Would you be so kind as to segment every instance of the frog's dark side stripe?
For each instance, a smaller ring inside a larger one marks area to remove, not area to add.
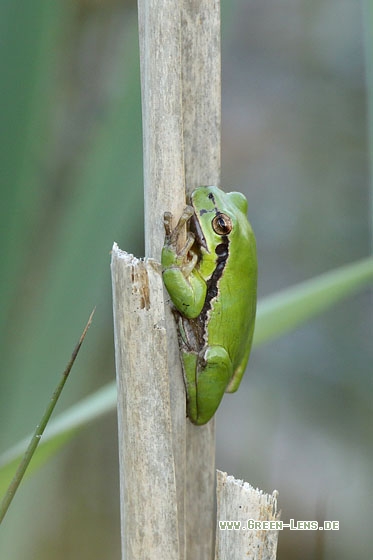
[[[222,275],[229,256],[229,237],[225,235],[221,237],[221,243],[215,247],[215,252],[217,257],[215,269],[211,276],[207,281],[207,290],[204,304],[200,314],[196,319],[186,319],[179,313],[185,335],[184,342],[188,347],[189,351],[194,351],[198,352],[203,348],[206,343],[205,336],[205,327],[208,317],[208,312],[212,309],[213,300],[218,296],[218,282]],[[207,249],[207,245],[200,226],[199,221],[192,218],[191,224],[191,228],[195,233],[199,243]],[[200,209],[200,215],[209,212],[215,212],[215,216],[221,214],[216,206],[213,210]],[[212,193],[208,196],[215,203]]]
[[[199,317],[199,319],[204,326],[207,319],[207,315],[212,306],[212,301],[218,294],[218,282],[222,275],[229,255],[229,240],[227,236],[224,236],[221,238],[223,242],[216,246],[215,252],[217,256],[215,269],[209,280],[207,282],[207,290],[206,297],[203,308]]]
[[[222,275],[229,255],[229,238],[226,236],[222,236],[222,242],[216,247],[215,252],[217,256],[215,269],[207,283],[207,291],[204,305],[200,314],[196,319],[188,319],[184,317],[177,311],[176,312],[182,325],[183,336],[179,329],[179,338],[182,347],[188,348],[188,351],[200,352],[206,343],[205,336],[205,327],[208,317],[208,312],[211,310],[213,301],[218,294],[218,282]]]
[[[215,269],[211,277],[207,282],[207,293],[203,308],[199,317],[200,322],[204,326],[207,318],[207,314],[212,306],[212,301],[218,294],[218,282],[222,275],[229,255],[229,238],[225,235],[224,235],[220,244],[216,246],[215,252],[217,256]],[[209,193],[208,197],[213,203],[215,206],[215,199],[213,194]],[[215,207],[215,217],[220,214],[219,210]],[[199,212],[202,213],[203,209]]]

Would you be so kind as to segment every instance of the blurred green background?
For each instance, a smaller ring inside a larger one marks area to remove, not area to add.
[[[95,319],[57,410],[62,410],[115,378],[109,258],[113,240],[130,253],[143,256],[142,141],[136,4],[134,0],[0,0],[0,146],[0,252],[1,258],[0,291],[1,365],[0,390],[1,452],[29,433],[38,420],[92,308],[97,305]],[[222,0],[222,73],[223,79],[222,186],[245,192],[249,201],[249,216],[258,238],[259,298],[370,254],[369,148],[364,45],[364,14],[361,3],[344,0],[230,0]],[[278,559],[344,560],[369,558],[373,545],[370,520],[372,407],[372,294],[364,290],[293,333],[254,350],[246,376],[237,395],[226,397],[217,414],[217,467],[267,491],[278,490],[283,520],[340,520],[341,530],[331,533],[282,531]],[[114,412],[85,429],[21,488],[0,530],[0,559],[20,560],[120,558],[119,505],[116,417]]]

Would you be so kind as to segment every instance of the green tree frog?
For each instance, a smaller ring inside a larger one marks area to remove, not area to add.
[[[166,211],[164,217],[165,241],[162,253],[163,281],[174,305],[178,325],[179,341],[187,398],[187,413],[191,422],[198,425],[206,424],[214,415],[225,392],[233,392],[238,389],[250,354],[254,328],[256,309],[257,263],[255,238],[247,217],[247,201],[243,194],[236,192],[226,193],[216,186],[204,186],[193,190],[191,197],[191,205],[186,207],[175,228],[171,227],[172,215]],[[188,229],[186,242],[179,251],[180,239],[185,238],[185,225]]]

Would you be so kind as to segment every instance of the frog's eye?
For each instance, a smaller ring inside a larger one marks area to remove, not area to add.
[[[223,236],[228,235],[231,231],[233,226],[230,217],[225,214],[221,213],[219,213],[213,218],[212,223],[212,227],[215,233],[221,236]]]

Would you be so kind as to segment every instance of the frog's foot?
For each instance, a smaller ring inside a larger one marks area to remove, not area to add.
[[[226,350],[220,346],[211,346],[205,351],[202,362],[198,358],[197,354],[192,353],[188,353],[183,354],[184,373],[188,399],[187,406],[188,418],[195,424],[202,425],[208,422],[214,415],[221,401],[227,386],[232,376],[232,364],[229,356]]]
[[[180,246],[179,238],[183,235],[184,237],[184,227],[194,213],[193,207],[187,206],[174,229],[171,228],[173,215],[169,212],[164,213],[165,240],[164,249],[164,255],[167,265],[172,264],[182,268],[184,276],[188,277],[190,273],[194,268],[197,261],[197,257],[191,250],[192,247],[195,241],[195,237],[193,233],[188,231],[187,234],[184,246],[180,249],[178,249],[178,245]]]
[[[190,219],[194,213],[194,209],[190,206],[186,206],[174,229],[172,229],[172,222],[173,216],[171,212],[165,212],[163,222],[164,220],[164,225],[166,236],[169,240],[169,244],[176,244],[177,240],[179,236],[182,232],[185,225]]]

